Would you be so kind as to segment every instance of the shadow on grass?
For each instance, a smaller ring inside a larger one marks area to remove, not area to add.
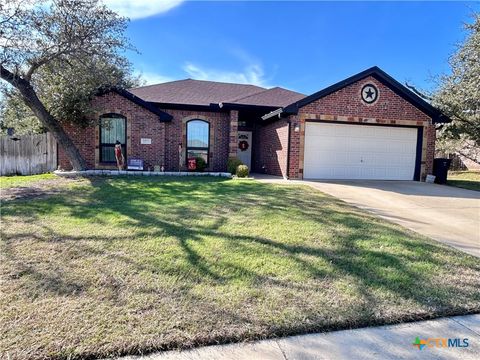
[[[448,179],[447,185],[453,186],[455,187],[462,188],[475,191],[480,192],[480,181],[476,180],[457,180],[451,179],[453,180]],[[479,198],[479,195],[476,195],[475,198]]]
[[[270,285],[301,291],[322,291],[321,286],[333,287],[333,280],[351,279],[358,300],[348,312],[355,314],[354,318],[330,322],[320,319],[313,323],[279,324],[273,322],[264,324],[265,333],[223,335],[222,339],[204,338],[191,345],[235,340],[386,323],[475,311],[480,311],[480,294],[472,295],[473,282],[460,286],[436,283],[438,272],[455,271],[457,259],[469,271],[480,273],[480,264],[474,258],[429,242],[399,227],[365,214],[333,198],[319,194],[313,190],[248,182],[238,182],[212,178],[180,179],[93,179],[90,187],[74,190],[61,196],[53,196],[47,200],[8,202],[1,210],[7,218],[5,227],[18,216],[38,224],[42,230],[35,234],[20,231],[4,236],[3,252],[8,260],[17,264],[22,263],[12,248],[15,242],[30,239],[39,242],[67,244],[65,257],[107,255],[111,259],[139,272],[160,273],[173,277],[181,286],[180,297],[183,292],[196,299],[190,290],[196,285],[215,286],[240,282],[246,286],[260,288]],[[312,222],[328,231],[329,241],[317,240],[315,235],[298,234],[298,238],[286,239],[279,234],[254,227],[251,234],[229,231],[232,219],[254,224],[259,216],[265,217],[260,223],[266,226],[270,217],[275,221]],[[88,283],[80,283],[60,272],[51,275],[29,263],[19,267],[14,276],[29,276],[37,286],[35,294],[41,291],[52,292],[62,296],[75,296],[93,285]],[[39,220],[52,213],[61,216],[90,221],[92,229],[107,225],[112,217],[121,217],[119,227],[124,230],[113,236],[68,232],[67,236]],[[153,238],[158,242],[175,240],[183,262],[171,265],[160,253],[145,251],[142,258],[116,251],[116,242],[140,243]],[[307,275],[307,281],[303,282],[271,274],[247,262],[259,254],[267,254],[273,258],[286,259],[291,269]],[[374,314],[382,304],[375,291],[385,292],[419,305],[415,311],[388,318],[379,318]],[[223,243],[228,251],[246,262],[225,260],[222,255],[198,250],[214,240]],[[102,286],[109,288],[110,301],[119,302],[119,283],[106,279]],[[251,319],[223,309],[232,323],[238,321],[248,323]],[[477,303],[476,308],[463,308],[457,304],[463,298]],[[209,306],[213,315],[220,310],[202,299],[202,306]],[[137,291],[154,292],[159,290],[140,285]],[[164,347],[186,346],[172,342]]]

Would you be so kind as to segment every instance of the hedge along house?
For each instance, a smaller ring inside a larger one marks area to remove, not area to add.
[[[99,95],[92,101],[96,112],[95,125],[81,129],[68,123],[64,126],[91,169],[114,169],[113,145],[117,140],[122,143],[126,158],[142,159],[147,170],[157,165],[167,171],[187,170],[188,158],[202,156],[207,163],[207,171],[225,171],[228,157],[238,157],[254,171],[296,179],[358,179],[421,180],[432,171],[435,142],[435,124],[451,121],[436,109],[377,67],[373,67],[309,96],[278,87],[267,89],[258,86],[193,80],[189,79],[126,90],[113,90]],[[62,169],[72,168],[60,148],[59,163]]]

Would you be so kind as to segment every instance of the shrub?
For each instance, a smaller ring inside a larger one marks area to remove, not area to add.
[[[249,173],[249,168],[247,165],[243,165],[243,164],[237,167],[236,173],[237,177],[241,178],[248,177]]]
[[[232,175],[236,174],[238,166],[243,164],[241,160],[235,157],[232,157],[228,159],[227,166],[227,171],[231,173]]]
[[[205,160],[201,157],[196,157],[196,172],[203,172],[207,166]]]

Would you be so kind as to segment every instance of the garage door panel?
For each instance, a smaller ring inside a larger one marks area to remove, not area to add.
[[[373,132],[374,136],[379,139],[384,137],[388,135],[388,133],[386,133],[385,129],[384,129],[381,127],[375,127],[372,132]]]
[[[388,175],[388,170],[384,168],[378,168],[370,167],[368,168],[363,168],[361,174],[361,178],[364,179],[375,179],[384,178]]]
[[[371,152],[382,154],[386,152],[388,148],[388,144],[384,142],[373,141],[369,141],[371,142],[367,144],[369,147]]]
[[[304,178],[333,179],[374,179],[413,180],[416,156],[417,129],[396,127],[318,123],[307,123],[305,131]]]
[[[324,129],[316,127],[312,127],[309,129],[310,135],[310,136],[315,137],[313,136],[326,137],[333,137],[337,135],[337,131],[335,128],[329,127]]]
[[[415,148],[415,142],[408,142],[396,140],[392,140],[390,143],[389,148],[389,152],[394,152],[402,154],[407,153],[409,153],[411,148]]]

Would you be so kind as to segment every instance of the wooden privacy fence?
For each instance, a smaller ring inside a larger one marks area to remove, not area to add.
[[[57,167],[57,142],[49,132],[44,134],[19,136],[0,136],[0,175],[26,175],[44,173],[54,171]]]

